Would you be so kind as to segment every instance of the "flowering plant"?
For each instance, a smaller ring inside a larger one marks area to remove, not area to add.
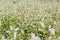
[[[60,5],[59,7],[60,1],[58,0],[59,1],[55,0],[56,1],[48,0],[44,1],[46,0],[0,0],[0,40],[60,40],[60,31],[59,33],[60,29]]]

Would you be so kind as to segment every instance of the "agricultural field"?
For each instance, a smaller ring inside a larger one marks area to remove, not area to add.
[[[60,0],[0,0],[0,40],[60,40]]]

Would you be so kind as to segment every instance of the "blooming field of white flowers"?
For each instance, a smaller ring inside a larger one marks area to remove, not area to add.
[[[60,40],[60,0],[0,0],[0,40]]]

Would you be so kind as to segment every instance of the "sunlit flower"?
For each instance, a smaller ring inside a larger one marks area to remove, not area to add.
[[[60,36],[59,35],[58,40],[60,40]]]
[[[43,29],[39,28],[37,29],[40,31]]]
[[[13,30],[13,26],[11,25],[10,24],[10,29]]]
[[[46,39],[49,40],[53,39],[52,38],[52,36],[50,36]]]
[[[56,21],[54,21],[54,24],[56,24]]]
[[[33,33],[31,33],[31,40],[42,40],[40,38]]]
[[[36,35],[35,40],[42,40],[37,36]]]
[[[3,36],[2,36],[2,40],[8,40]]]
[[[21,28],[21,32],[24,33],[24,32]]]
[[[44,23],[42,22],[40,22],[41,26],[44,27],[45,27]]]
[[[16,40],[17,32],[14,32],[14,40]]]
[[[52,34],[55,34],[55,29],[53,27],[52,29],[50,25],[49,27],[49,30],[52,36]]]
[[[19,30],[18,26],[17,28],[13,29],[16,31]]]
[[[8,30],[5,31],[8,33],[10,33],[10,31]]]

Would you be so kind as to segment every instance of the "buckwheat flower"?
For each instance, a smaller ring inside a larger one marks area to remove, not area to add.
[[[60,36],[59,35],[58,40],[60,40]]]
[[[53,28],[49,28],[49,30],[51,33],[51,35],[55,34],[55,29]]]
[[[9,29],[8,31],[5,32],[10,33]]]
[[[14,40],[16,40],[16,38],[17,32],[14,32]]]
[[[33,33],[31,33],[31,40],[35,40],[35,34]]]
[[[51,25],[48,26],[50,30],[51,26]]]
[[[2,40],[4,40],[5,39],[3,35],[2,38]]]
[[[56,24],[56,21],[54,21],[54,24]]]
[[[42,40],[40,38],[33,33],[31,33],[31,40]]]
[[[36,35],[35,40],[42,40],[37,36]]]
[[[31,37],[34,38],[35,36],[35,34],[33,33],[31,33]]]
[[[8,40],[3,36],[2,36],[2,40]]]
[[[19,30],[18,26],[17,28],[13,29],[16,31]]]
[[[43,30],[39,28],[38,28],[39,31]]]
[[[10,24],[10,29],[13,30],[13,26],[11,25]]]
[[[51,35],[55,34],[55,29],[50,27],[52,26],[51,25],[47,26],[49,27],[49,31],[51,32]]]
[[[24,32],[21,28],[21,32],[24,33]]]
[[[41,26],[44,27],[45,27],[44,23],[42,22],[40,22]]]
[[[53,39],[52,38],[52,36],[50,36],[46,39],[49,40]]]

